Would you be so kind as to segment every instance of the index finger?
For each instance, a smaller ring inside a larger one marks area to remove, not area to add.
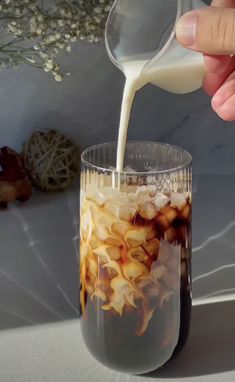
[[[215,93],[225,81],[232,72],[234,72],[235,66],[235,60],[231,58],[228,59],[227,57],[220,56],[218,57],[208,57],[207,60],[209,59],[209,66],[207,63],[207,67],[214,69],[214,70],[208,70],[204,78],[204,84],[203,82],[204,89],[208,95],[213,96]],[[217,72],[215,69],[216,69],[217,66]]]
[[[204,55],[204,61],[207,71],[211,72],[209,73],[220,74],[218,73],[222,74],[226,72],[231,65],[231,62],[233,62],[233,69],[234,67],[234,58],[229,56],[223,56],[219,55],[219,56],[208,55]]]

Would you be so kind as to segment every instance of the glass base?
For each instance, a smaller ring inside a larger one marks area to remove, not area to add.
[[[138,319],[136,312],[128,312],[123,318],[109,312],[99,312],[97,305],[92,302],[87,303],[88,319],[82,318],[81,323],[82,333],[85,344],[92,355],[101,363],[106,366],[119,372],[138,375],[142,374],[146,374],[168,365],[168,363],[180,353],[184,347],[187,341],[190,327],[191,309],[191,298],[190,293],[185,292],[181,294],[181,314],[178,341],[175,345],[171,343],[171,338],[166,338],[166,330],[167,322],[166,318],[170,313],[174,314],[173,307],[169,308],[172,312],[167,311],[165,314],[155,313],[144,336],[137,336],[133,330]],[[168,328],[168,333],[171,328]]]

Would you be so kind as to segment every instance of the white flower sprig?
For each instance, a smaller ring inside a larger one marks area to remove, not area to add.
[[[62,51],[69,53],[71,52],[71,44],[79,40],[86,40],[92,43],[98,42],[103,36],[106,19],[111,8],[113,0],[66,0],[62,1],[34,0],[0,0],[0,69],[11,67],[17,67],[22,64],[30,65],[43,70],[53,75],[56,81],[61,81],[65,74],[70,74],[63,71],[59,65],[58,60]]]

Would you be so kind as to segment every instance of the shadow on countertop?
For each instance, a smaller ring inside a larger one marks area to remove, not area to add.
[[[235,302],[228,302],[224,303],[220,303],[193,307],[192,321],[190,338],[183,352],[166,366],[160,370],[150,373],[145,377],[156,378],[185,378],[195,376],[206,375],[235,370]]]

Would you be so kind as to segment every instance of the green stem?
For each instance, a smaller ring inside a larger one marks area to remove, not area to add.
[[[16,38],[12,40],[11,41],[3,45],[0,45],[0,49],[4,49],[4,48],[9,46],[12,45],[13,45],[19,42],[23,41],[23,39],[21,38]]]
[[[33,63],[24,58],[23,57],[16,54],[12,54],[5,52],[3,52],[1,53],[8,57],[14,59],[16,59],[18,62],[26,64],[34,67],[37,68],[43,69],[43,66],[38,64],[38,65],[35,63]]]
[[[1,49],[1,46],[0,49],[0,53],[4,52],[11,53],[19,52],[23,54],[26,53],[36,53],[36,51],[32,48],[23,48],[17,47],[14,49]]]

